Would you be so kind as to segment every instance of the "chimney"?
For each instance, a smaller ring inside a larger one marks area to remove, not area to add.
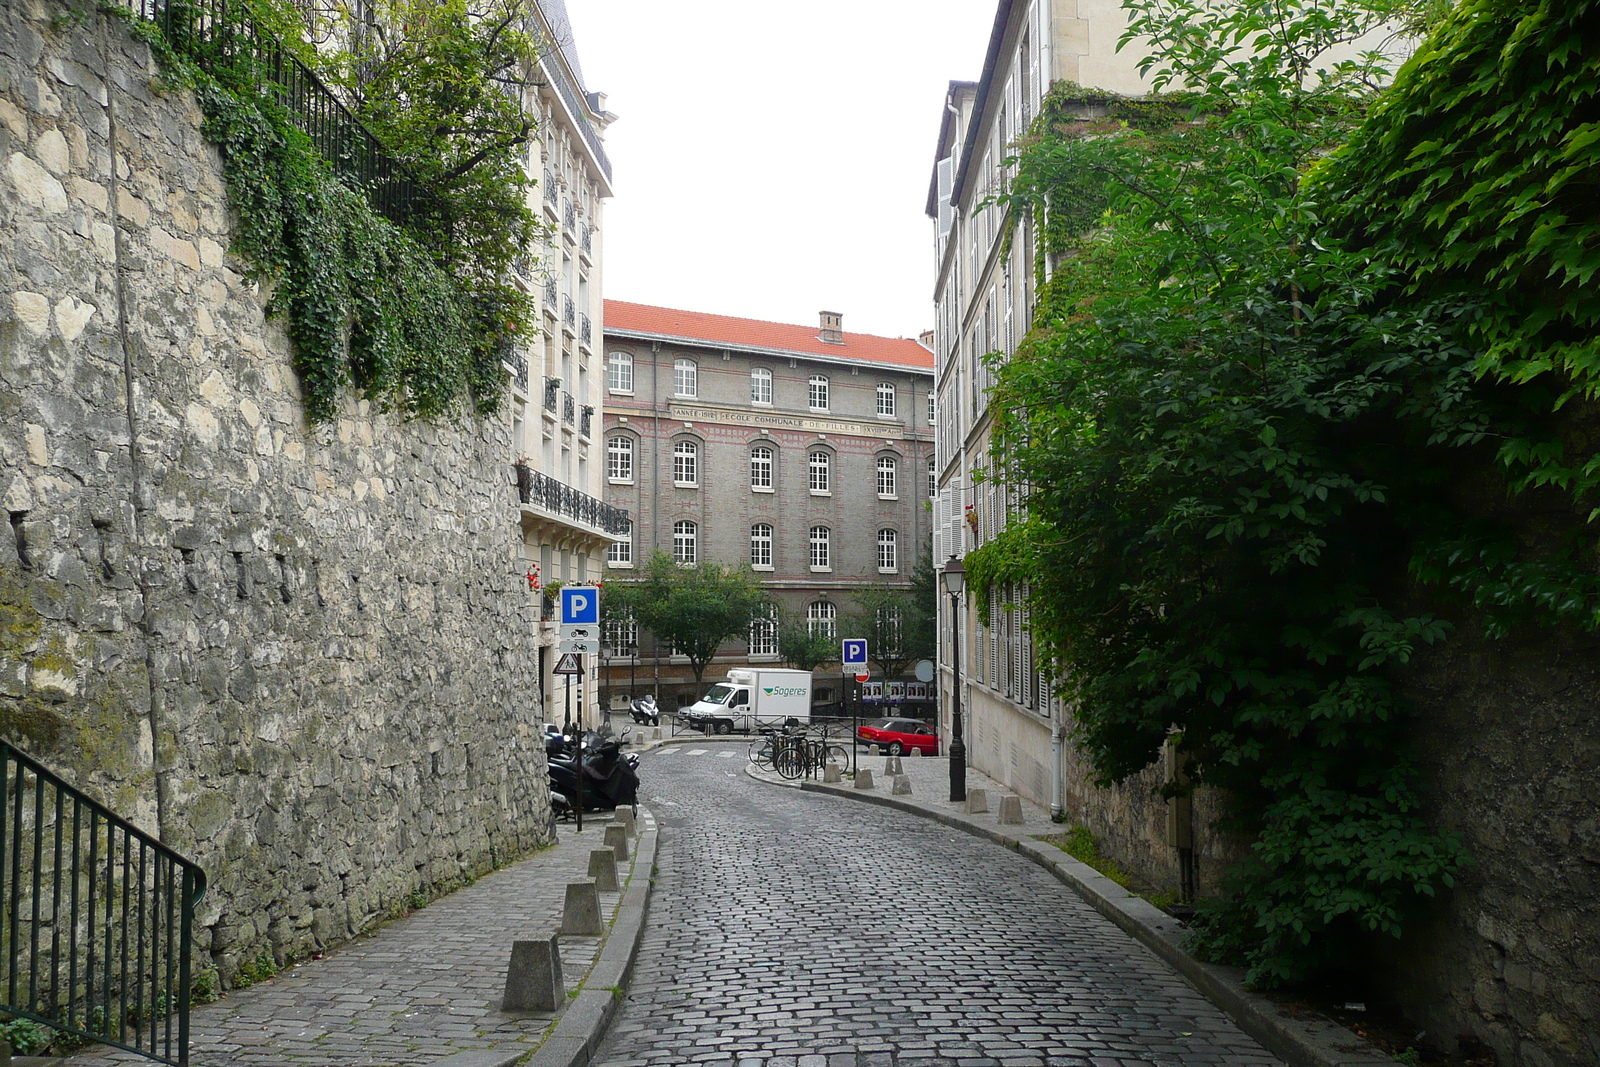
[[[920,333],[917,339],[920,344],[931,351],[934,347],[935,337],[934,331],[930,329]]]
[[[844,342],[842,330],[842,313],[826,311],[820,311],[820,332],[819,339],[825,343],[842,345]]]

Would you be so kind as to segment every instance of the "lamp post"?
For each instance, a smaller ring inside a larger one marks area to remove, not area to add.
[[[960,624],[958,618],[958,599],[964,588],[965,571],[960,560],[952,554],[941,572],[951,603],[952,661],[953,670],[951,736],[949,754],[950,802],[964,802],[966,798],[966,754],[961,720]]]

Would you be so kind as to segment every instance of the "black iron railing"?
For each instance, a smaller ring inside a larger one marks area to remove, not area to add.
[[[545,409],[553,413],[557,411],[560,382],[559,379],[546,378],[544,392],[543,405]]]
[[[582,229],[581,241],[580,244],[581,252],[586,256],[592,254],[592,229],[589,225],[585,224]]]
[[[557,306],[558,300],[558,289],[556,280],[553,277],[546,280],[544,287],[544,300],[545,304],[553,313]]]
[[[561,412],[562,420],[570,425],[575,422],[576,408],[574,397],[569,393],[563,392],[561,397],[562,403]]]
[[[575,305],[570,295],[563,296],[562,320],[565,325],[575,327],[576,321],[576,314]]]
[[[580,435],[585,438],[589,438],[591,434],[592,423],[594,410],[591,406],[585,405],[582,410],[580,418]]]
[[[515,464],[514,470],[519,499],[522,504],[538,507],[550,512],[566,516],[619,537],[627,535],[631,529],[631,520],[627,511],[613,506],[531,468],[525,464]]]
[[[606,154],[598,132],[588,118],[588,112],[580,95],[567,76],[564,66],[558,56],[552,56],[540,65],[556,89],[579,130],[585,143],[593,154],[608,182],[612,179],[612,167]],[[538,33],[537,25],[530,25],[530,31]]]
[[[529,365],[525,353],[519,348],[511,343],[503,348],[501,355],[502,361],[512,368],[516,388],[526,395],[529,384]]]
[[[0,939],[5,967],[2,1011],[69,1034],[122,1048],[168,1064],[187,1065],[191,995],[190,953],[195,909],[207,886],[202,869],[78,790],[11,745],[0,740]]]
[[[579,321],[578,334],[580,342],[586,345],[591,344],[592,330],[590,317],[585,314],[579,316]]]
[[[553,205],[557,204],[559,196],[554,174],[551,170],[547,169],[543,172],[544,192],[544,202]]]
[[[571,201],[567,201],[564,206],[563,217],[564,228],[576,237],[577,233],[577,217],[575,207]]]
[[[361,186],[375,209],[391,221],[403,224],[419,215],[438,215],[443,204],[407,168],[391,157],[376,137],[351,113],[318,76],[287,51],[281,40],[249,19],[246,4],[232,0],[130,0],[135,16],[158,25],[176,53],[210,71],[250,72],[258,90],[285,108],[337,173]]]

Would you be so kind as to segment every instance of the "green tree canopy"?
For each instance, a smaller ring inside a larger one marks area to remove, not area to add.
[[[767,609],[767,596],[752,572],[708,561],[692,566],[677,565],[666,552],[656,549],[645,563],[637,581],[607,584],[606,597],[620,594],[612,610],[631,608],[633,617],[655,637],[689,659],[698,685],[702,683],[704,670],[724,641],[747,634],[752,620]]]
[[[804,618],[795,613],[785,612],[778,617],[777,639],[779,656],[787,664],[796,669],[812,671],[839,658],[840,643],[832,634],[812,625]]]
[[[930,616],[934,606],[923,589],[877,583],[852,594],[858,609],[845,617],[843,634],[850,637],[864,637],[868,642],[868,655],[886,681],[901,678],[914,660],[931,657],[933,650],[933,627]],[[931,570],[925,557],[918,570]]]

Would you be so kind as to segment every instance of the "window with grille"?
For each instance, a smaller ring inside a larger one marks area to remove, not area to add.
[[[896,412],[896,388],[893,383],[878,383],[876,394],[878,416],[894,416]]]
[[[808,459],[809,481],[809,487],[812,492],[826,493],[830,491],[831,481],[831,457],[827,452],[811,452]]]
[[[809,409],[815,411],[827,411],[829,407],[829,380],[826,376],[814,375],[809,378],[808,391]]]
[[[813,635],[819,635],[831,638],[836,636],[836,622],[837,610],[835,605],[825,600],[819,600],[807,605],[807,623],[809,632]]]
[[[699,451],[697,443],[690,441],[679,441],[674,445],[673,460],[674,485],[694,487],[698,485],[698,463]]]
[[[605,622],[602,628],[602,652],[606,655],[636,655],[638,643],[638,624],[630,619],[610,619]]]
[[[880,572],[892,572],[898,570],[898,544],[897,531],[893,529],[883,529],[878,532],[877,539],[877,548],[878,568]]]
[[[771,490],[773,486],[774,450],[766,446],[756,446],[750,452],[750,485],[752,489]]]
[[[610,481],[617,482],[632,483],[634,476],[634,443],[632,439],[624,436],[614,436],[607,441],[607,476]]]
[[[679,397],[687,397],[692,398],[697,396],[697,387],[698,369],[695,361],[688,359],[675,359],[674,364],[674,394]]]
[[[676,564],[692,565],[697,562],[697,524],[689,520],[680,520],[673,525],[673,559]]]
[[[606,558],[609,565],[623,565],[632,563],[632,557],[631,532],[629,538],[625,540],[614,542],[607,547]]]
[[[777,623],[774,609],[769,606],[751,620],[749,634],[749,655],[754,656],[773,656],[778,654],[777,633]]]
[[[773,559],[773,527],[766,523],[757,523],[751,527],[750,560],[752,567],[771,567]]]
[[[822,526],[812,526],[809,531],[809,559],[811,568],[827,568],[831,566],[830,541],[830,531],[828,527]]]
[[[751,402],[758,404],[771,404],[773,395],[773,379],[772,372],[765,368],[754,368],[751,373]]]
[[[881,498],[895,498],[897,494],[897,484],[898,462],[896,458],[891,456],[881,456],[877,459],[876,468],[876,477],[877,495]]]
[[[607,369],[607,383],[609,391],[618,392],[633,392],[633,356],[627,352],[614,351],[608,354]]]

